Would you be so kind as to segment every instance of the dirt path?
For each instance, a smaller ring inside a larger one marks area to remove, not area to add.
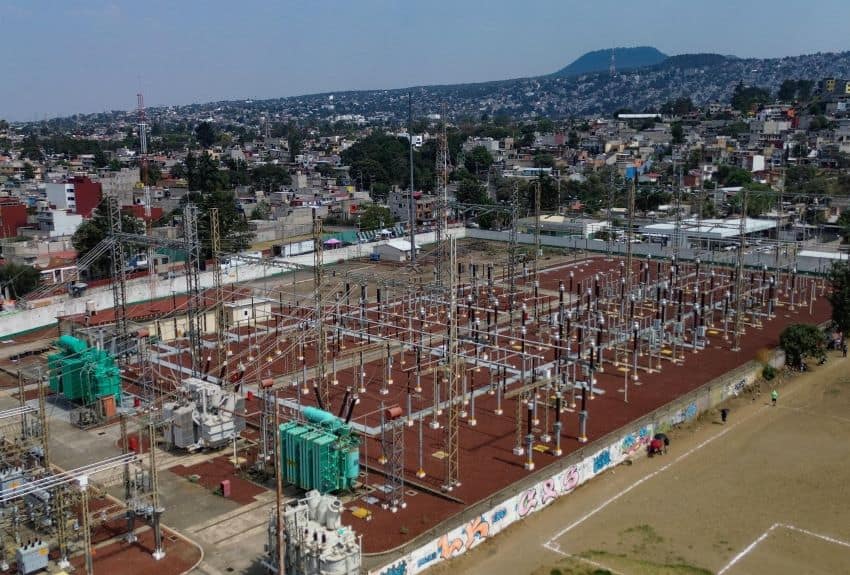
[[[714,412],[675,434],[668,456],[637,461],[634,465],[618,467],[481,546],[451,562],[434,568],[432,573],[519,574],[538,571],[547,575],[553,567],[565,573],[585,573],[595,563],[615,573],[633,574],[778,573],[837,573],[850,562],[850,506],[846,505],[850,489],[850,362],[834,354],[828,363],[814,371],[777,384],[781,396],[777,407],[770,407],[767,389],[754,401],[749,394],[731,401],[729,422],[723,426]]]

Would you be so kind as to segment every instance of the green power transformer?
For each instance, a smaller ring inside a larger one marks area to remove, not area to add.
[[[89,347],[87,343],[69,335],[62,335],[56,344],[62,351],[48,356],[49,386],[53,392],[64,395],[68,400],[88,406],[106,396],[114,396],[116,405],[120,405],[121,397],[121,388],[120,371],[111,354],[99,349]]]
[[[303,413],[307,422],[290,422],[280,425],[279,434],[281,454],[282,476],[286,482],[307,490],[317,490],[323,493],[350,490],[357,479],[359,471],[359,437],[352,431],[351,427],[332,414],[314,407],[305,407]]]

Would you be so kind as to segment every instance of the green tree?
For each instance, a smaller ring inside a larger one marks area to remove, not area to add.
[[[35,172],[34,168],[30,162],[25,162],[23,172],[23,177],[27,180],[31,180],[35,178]]]
[[[832,319],[837,329],[846,334],[850,333],[850,263],[840,261],[833,263],[828,277],[831,287],[828,297],[832,307]]]
[[[394,221],[391,211],[386,207],[375,204],[370,204],[362,211],[359,217],[360,230],[373,230],[388,226]]]
[[[288,145],[290,162],[294,162],[296,157],[302,153],[303,147],[303,138],[301,134],[294,126],[290,126],[288,133],[287,140]]]
[[[475,146],[468,155],[465,156],[465,166],[468,171],[474,174],[479,175],[487,173],[493,162],[493,158],[487,149],[482,146]]]
[[[197,125],[195,129],[195,137],[202,148],[210,148],[217,140],[217,134],[211,122],[203,121]]]
[[[40,284],[40,272],[31,266],[13,263],[8,263],[0,267],[0,284],[4,290],[8,287],[11,296],[17,299],[23,297],[28,293],[35,289]]]
[[[770,91],[763,88],[752,86],[746,86],[740,81],[734,89],[731,102],[733,108],[742,112],[748,113],[758,106],[766,103],[770,101]]]
[[[779,339],[780,345],[785,352],[787,364],[797,367],[801,367],[803,360],[808,357],[822,357],[825,353],[825,344],[824,335],[817,326],[809,324],[792,324],[783,330]]]
[[[292,182],[291,176],[286,168],[282,166],[273,164],[264,164],[254,168],[250,173],[251,181],[255,188],[270,192],[276,191],[282,186],[290,185]]]
[[[264,220],[268,219],[271,214],[271,209],[268,203],[261,199],[257,204],[252,210],[250,216],[250,220]]]
[[[777,94],[777,99],[784,102],[792,101],[795,97],[797,93],[797,84],[796,80],[786,79],[781,84]]]
[[[99,207],[92,212],[92,217],[81,224],[72,237],[72,244],[80,256],[83,256],[96,246],[109,235],[110,227],[106,210]],[[108,252],[93,262],[88,271],[92,277],[104,277],[110,274],[111,268],[111,254]],[[141,234],[145,233],[144,222],[123,211],[121,215],[122,223],[122,231],[128,233]],[[131,255],[131,246],[124,245],[125,259]]]
[[[844,243],[850,243],[850,210],[843,210],[836,223],[840,227],[840,231]]]
[[[681,144],[684,140],[684,131],[681,122],[674,122],[671,126],[671,132],[672,142],[675,144]]]
[[[476,178],[464,178],[458,185],[456,193],[456,198],[459,203],[478,204],[486,203],[488,199],[487,192],[484,186]]]

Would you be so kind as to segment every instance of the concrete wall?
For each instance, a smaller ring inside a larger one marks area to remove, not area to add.
[[[492,537],[513,523],[521,520],[573,491],[576,487],[625,461],[645,454],[647,445],[655,433],[662,432],[692,420],[726,400],[743,392],[760,377],[763,366],[755,361],[750,361],[622,428],[565,457],[558,463],[531,475],[525,480],[510,486],[487,500],[472,506],[409,543],[389,553],[364,557],[366,564],[375,565],[369,571],[370,575],[415,575],[432,566],[462,554]],[[778,349],[769,362],[776,367],[784,366],[784,353]],[[593,426],[592,412],[587,424]]]
[[[7,338],[15,334],[39,328],[55,325],[59,316],[71,315],[86,312],[86,302],[92,302],[94,309],[101,310],[113,308],[113,299],[110,286],[88,290],[82,297],[74,298],[64,295],[33,302],[31,309],[16,310],[0,314],[0,338]],[[235,265],[222,273],[222,281],[226,284],[256,280],[292,271],[295,266],[313,266],[313,252],[285,258],[277,258],[276,263]],[[170,296],[174,293],[186,293],[186,277],[181,275],[170,279],[162,280],[157,277],[153,282],[146,278],[127,282],[127,303],[136,303]],[[325,264],[368,256],[373,246],[384,242],[374,242],[325,251],[323,259]],[[200,288],[205,289],[213,287],[213,272],[200,273]],[[416,235],[417,243],[433,243],[434,231]],[[468,231],[464,228],[453,228],[450,233],[460,240]]]
[[[547,236],[541,235],[541,244],[549,247],[585,250],[602,253],[606,253],[608,248],[606,241],[593,239]],[[700,253],[688,248],[679,248],[679,257],[690,261],[699,255],[707,262],[723,264],[732,266],[736,264],[737,256],[735,252],[704,251]],[[669,258],[673,252],[672,247],[654,243],[632,244],[632,252],[635,256],[659,258]],[[798,256],[796,260],[797,269],[802,272],[813,273],[825,273],[831,267],[831,261],[826,259]],[[773,253],[752,253],[744,257],[745,266],[760,268],[765,265],[769,268],[774,268],[775,257]],[[465,237],[496,241],[508,241],[508,231],[499,232],[479,229],[467,229]],[[627,245],[619,243],[612,243],[611,249],[613,255],[626,256]],[[779,266],[785,268],[793,264],[791,254],[780,253]],[[534,245],[534,234],[518,234],[519,244]]]

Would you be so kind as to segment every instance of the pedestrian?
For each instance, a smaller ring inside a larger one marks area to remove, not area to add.
[[[842,353],[844,358],[846,358],[848,354],[848,346],[846,342],[845,342],[842,347]]]
[[[728,408],[724,408],[720,410],[721,420],[723,424],[725,424],[727,420],[729,410]]]
[[[771,397],[772,405],[775,407],[779,396],[778,392],[775,388],[771,393]]]

